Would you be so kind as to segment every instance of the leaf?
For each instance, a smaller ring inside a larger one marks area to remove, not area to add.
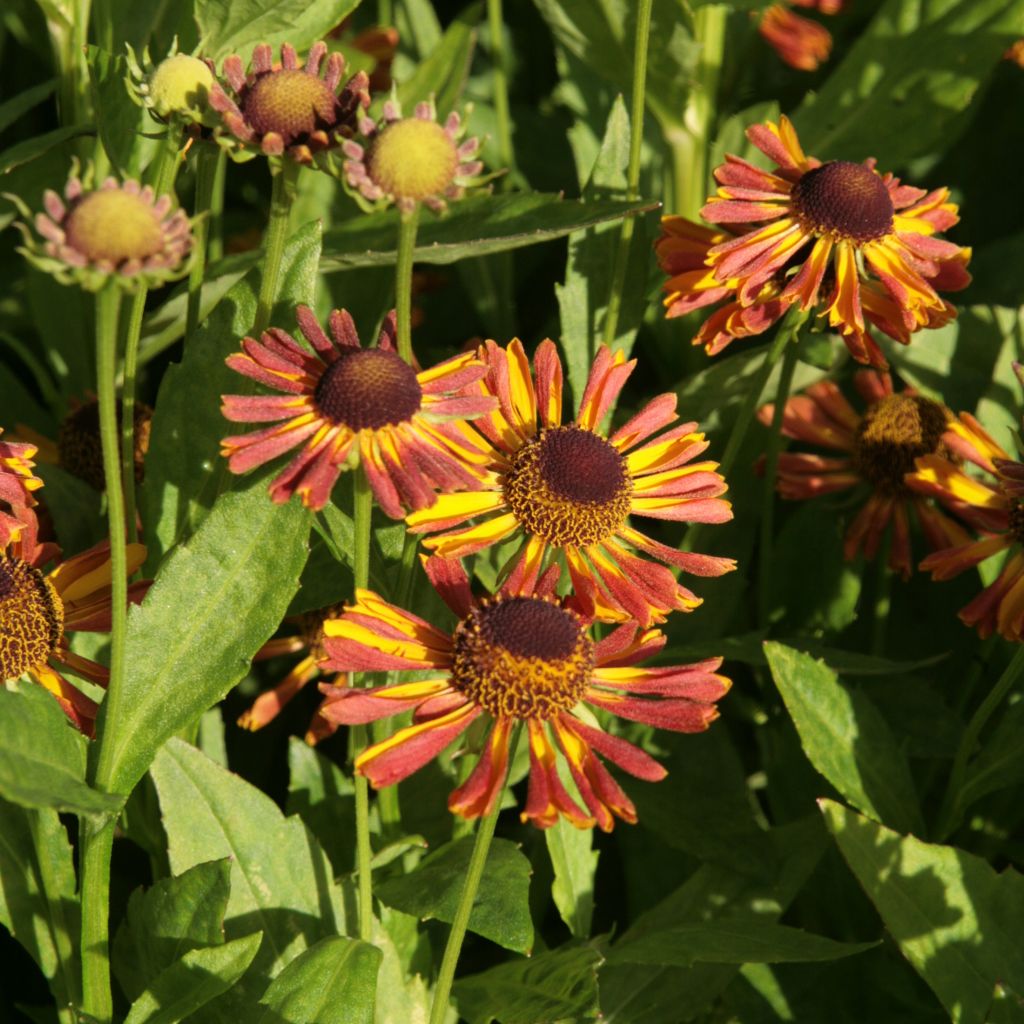
[[[571,200],[555,194],[519,194],[470,196],[452,205],[447,214],[441,217],[422,217],[419,227],[414,258],[417,263],[448,264],[466,258],[515,249],[565,236],[573,231],[655,209],[658,204],[643,200]],[[326,232],[321,270],[327,273],[352,267],[391,265],[395,263],[398,215],[393,209],[356,218]]]
[[[86,52],[96,112],[97,130],[101,143],[115,170],[122,177],[139,178],[142,170],[152,159],[159,143],[145,135],[163,134],[146,108],[133,100],[126,89],[125,80],[128,73],[127,58],[122,54],[112,54],[91,45]]]
[[[87,135],[95,135],[95,127],[90,125],[68,125],[47,132],[17,144],[0,153],[0,175],[7,174],[16,168],[40,157],[54,148],[72,139]]]
[[[589,937],[594,901],[594,880],[599,854],[592,850],[593,829],[576,829],[560,817],[554,826],[544,830],[544,837],[554,874],[551,890],[553,899],[561,917],[575,938]]]
[[[64,470],[61,466],[53,464],[38,464],[34,471],[44,482],[48,510],[53,520],[55,532],[64,551],[83,551],[106,537],[106,519],[101,514],[101,494],[88,484]]]
[[[148,572],[154,572],[165,552],[193,532],[211,508],[218,494],[233,486],[246,487],[250,478],[233,478],[220,454],[219,438],[244,430],[244,426],[227,422],[219,411],[221,394],[245,392],[246,379],[225,365],[225,359],[239,348],[241,340],[252,330],[261,272],[256,267],[228,292],[192,339],[180,364],[168,368],[161,385],[153,419],[151,439],[140,503],[149,553]],[[285,248],[282,260],[279,296],[270,322],[292,332],[295,326],[294,307],[298,303],[312,303],[320,251],[319,225],[313,222],[300,229]]]
[[[373,1024],[377,975],[381,960],[381,951],[368,943],[342,937],[330,937],[322,940],[298,956],[273,980],[259,1003],[268,1009],[257,1019],[257,1024]]]
[[[32,109],[46,99],[55,91],[57,84],[57,78],[52,78],[31,87],[12,97],[0,105],[0,132],[5,130],[25,113]]]
[[[862,160],[875,154],[882,158],[882,171],[897,167],[947,144],[954,121],[973,99],[980,86],[1011,43],[1020,36],[1024,4],[1019,0],[887,0],[816,96],[809,96],[793,117],[806,152],[820,158]]]
[[[1024,746],[1021,742],[1021,730],[1024,725],[1024,701],[1018,700],[1002,713],[991,735],[984,743],[974,760],[970,762],[960,799],[963,809],[990,793],[1019,784],[1024,780]]]
[[[902,830],[924,831],[923,821],[906,760],[886,722],[868,698],[858,691],[844,687],[825,663],[773,642],[767,642],[764,649],[772,675],[800,736],[804,750],[814,767],[852,803],[867,813]]]
[[[136,999],[160,974],[192,949],[224,943],[223,924],[229,898],[231,865],[227,859],[198,863],[176,877],[158,880],[144,893],[138,888],[129,899],[125,920],[116,935],[113,950],[113,965],[120,983],[129,999]]]
[[[490,1024],[493,1020],[506,1024],[545,1024],[549,1022],[594,1020],[598,1015],[597,969],[603,960],[598,950],[584,946],[542,952],[528,959],[502,964],[487,971],[461,979],[454,984],[454,995],[460,1014],[471,1024]]]
[[[247,65],[253,47],[259,43],[268,43],[275,48],[283,42],[290,42],[301,54],[336,27],[358,6],[359,0],[195,0],[195,17],[200,33],[200,49],[204,55],[217,61],[227,54],[238,53]]]
[[[329,858],[337,876],[351,871],[354,865],[354,848],[355,840],[351,825],[354,820],[354,789],[352,781],[331,761],[297,737],[290,737],[288,748],[289,781],[286,813],[298,815],[318,840]]]
[[[853,955],[875,947],[879,943],[844,943],[793,928],[772,923],[741,921],[736,923],[720,922],[685,925],[650,932],[631,942],[618,942],[607,954],[608,964],[655,964],[686,967],[696,963],[770,963],[826,961]]]
[[[491,845],[483,877],[468,925],[470,930],[514,952],[528,953],[533,943],[533,929],[528,905],[530,865],[515,843],[497,838]],[[416,870],[404,876],[392,878],[376,887],[375,894],[383,903],[424,919],[435,919],[448,923],[453,922],[474,844],[473,837],[465,837],[440,848],[422,862]]]
[[[192,538],[177,547],[165,561],[143,604],[130,608],[126,644],[126,668],[118,716],[107,718],[107,703],[101,707],[98,729],[103,737],[102,779],[110,791],[128,793],[144,773],[159,747],[176,732],[198,721],[204,712],[223,697],[246,672],[252,656],[275,631],[294,592],[307,554],[309,515],[297,502],[276,506],[266,497],[264,480],[257,478],[243,491],[223,494]]]
[[[46,979],[57,1005],[80,1004],[80,965],[77,951],[80,940],[80,917],[73,852],[66,831],[55,810],[49,808],[27,809],[0,798],[0,921],[33,959]]]
[[[285,818],[270,797],[208,759],[201,752],[175,738],[166,743],[153,763],[152,776],[159,794],[172,871],[180,874],[196,864],[227,857],[231,859],[231,885],[224,930],[228,940],[260,929],[264,941],[249,971],[232,991],[204,1010],[197,1022],[243,1020],[266,988],[266,977],[275,975],[303,951],[321,939],[344,932],[344,914],[329,862],[319,845],[297,817]]]
[[[255,957],[262,939],[261,933],[257,932],[220,945],[190,950],[158,976],[153,983],[131,1006],[124,1024],[176,1024],[180,1021],[192,1019],[196,1011],[232,987],[244,973]]]
[[[931,844],[894,832],[831,800],[820,800],[820,806],[842,854],[902,952],[940,1000],[956,1024],[981,1024],[986,1020],[997,981],[1019,992],[1024,990],[1024,955],[1019,938],[1020,922],[1024,917],[1024,878],[1011,867],[998,874],[984,859],[951,847]]]
[[[51,807],[57,810],[89,815],[114,814],[123,802],[119,798],[90,788],[85,781],[87,740],[70,725],[54,698],[40,687],[25,683],[19,691],[0,688],[0,797],[27,807]]]
[[[439,41],[432,47],[429,55],[417,65],[412,75],[398,85],[397,92],[399,101],[406,112],[410,112],[417,102],[434,99],[439,119],[443,120],[455,106],[462,92],[468,74],[477,35],[476,26],[480,19],[483,5],[478,2],[466,8],[450,23]]]

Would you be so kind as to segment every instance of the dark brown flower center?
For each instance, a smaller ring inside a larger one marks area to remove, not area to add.
[[[394,352],[380,349],[360,349],[344,353],[327,368],[317,385],[314,396],[315,404],[324,416],[335,423],[344,425],[355,431],[379,428],[408,421],[421,407],[422,391],[414,370]]]
[[[894,209],[889,191],[879,175],[861,164],[844,161],[834,161],[805,173],[792,189],[792,201],[797,211],[818,234],[832,234],[863,243],[881,237],[892,230]]]
[[[102,189],[85,195],[72,206],[63,226],[68,244],[92,262],[106,261],[116,266],[130,259],[143,260],[158,253],[164,248],[165,240],[160,223],[152,206],[139,196],[117,189]]]
[[[526,530],[553,544],[583,546],[604,540],[615,533],[628,517],[632,487],[623,456],[603,437],[573,425],[543,430],[538,439],[520,449],[514,456],[504,482],[504,494],[509,506]]]
[[[62,641],[64,616],[63,606],[52,585],[42,572],[19,559],[0,555],[0,680],[17,679],[29,669],[45,665],[50,655]]]
[[[105,490],[105,485],[99,424],[99,409],[97,400],[90,400],[67,414],[58,428],[57,442],[59,463],[61,467],[99,491]],[[133,409],[134,433],[134,470],[136,481],[143,479],[144,460],[149,446],[153,410],[145,404],[136,402]],[[117,423],[120,431],[122,415],[121,402],[117,402]]]
[[[904,475],[914,470],[916,458],[939,452],[942,447],[941,438],[946,429],[949,414],[939,403],[918,395],[901,394],[889,396],[870,408],[857,428],[854,445],[853,461],[860,474],[876,489],[886,494],[905,493]]]
[[[298,69],[270,71],[260,76],[245,91],[241,106],[246,120],[260,136],[272,132],[281,135],[285,145],[304,140],[316,130],[329,130],[335,126],[337,118],[337,97],[320,77]]]
[[[475,703],[494,716],[521,719],[549,719],[575,706],[583,696],[594,664],[593,645],[576,616],[554,603],[538,597],[497,597],[474,609],[455,630],[451,683]]]
[[[1024,545],[1024,504],[1018,503],[1014,504],[1009,513],[1009,531],[1018,544]]]

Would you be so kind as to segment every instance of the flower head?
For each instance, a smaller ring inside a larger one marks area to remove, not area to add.
[[[978,540],[964,533],[923,560],[919,568],[931,572],[934,580],[947,580],[1003,551],[1011,551],[997,578],[959,613],[960,619],[986,637],[997,631],[1010,642],[1024,641],[1024,463],[1011,458],[969,413],[961,413],[942,438],[952,457],[935,454],[916,459],[916,469],[906,477],[907,484],[916,491],[934,497],[982,534]],[[980,468],[990,479],[968,475],[959,459]]]
[[[604,621],[662,621],[671,610],[693,610],[701,600],[679,584],[669,569],[635,556],[634,549],[699,576],[717,576],[736,567],[732,560],[682,552],[653,540],[629,524],[630,514],[674,521],[720,523],[732,518],[731,505],[720,497],[728,489],[714,462],[692,461],[709,447],[693,421],[657,433],[677,420],[675,395],[661,394],[610,436],[601,433],[601,425],[636,363],[603,347],[597,355],[574,423],[562,424],[562,366],[552,341],[541,343],[534,358],[535,386],[522,344],[516,339],[504,350],[490,340],[480,351],[488,366],[487,390],[499,399],[498,409],[475,424],[491,444],[473,491],[441,496],[436,505],[407,517],[412,532],[441,534],[426,538],[424,545],[444,557],[462,557],[518,534],[522,538],[511,577],[519,588],[536,580],[551,552],[563,551],[578,594],[587,594],[593,606],[587,610]]]
[[[130,95],[139,103],[147,108],[155,119],[165,123],[174,120],[214,127],[216,117],[209,105],[209,95],[214,83],[214,75],[209,62],[187,54],[177,52],[176,40],[171,52],[155,66],[147,49],[143,51],[141,65],[130,45],[127,47],[129,72],[125,80]]]
[[[27,246],[20,250],[31,262],[66,284],[76,283],[89,290],[97,290],[112,279],[129,290],[157,285],[182,276],[188,269],[192,238],[189,220],[182,210],[174,209],[171,195],[155,196],[152,188],[131,180],[120,183],[109,176],[98,189],[89,190],[74,172],[65,187],[63,200],[55,191],[47,190],[43,197],[44,212],[36,213],[33,223],[43,242],[36,240],[25,225],[20,225]]]
[[[924,498],[910,490],[903,478],[913,469],[916,457],[937,454],[950,455],[942,439],[951,414],[944,406],[909,389],[896,393],[889,375],[866,369],[855,374],[854,385],[868,407],[863,414],[857,412],[832,381],[820,381],[786,402],[781,431],[789,438],[846,453],[845,457],[826,457],[818,454],[786,452],[779,455],[777,487],[783,498],[800,500],[867,485],[871,492],[845,534],[845,557],[852,560],[861,550],[867,560],[875,557],[887,529],[892,531],[888,565],[908,579],[912,571],[910,519],[917,519],[932,549],[944,548],[966,537],[962,529]],[[774,404],[760,408],[758,416],[767,426],[773,420]]]
[[[360,118],[359,129],[366,143],[350,140],[343,145],[345,180],[360,201],[370,206],[393,203],[403,210],[412,210],[421,202],[436,211],[444,210],[448,200],[460,198],[468,187],[477,184],[483,165],[476,157],[480,141],[474,137],[460,141],[465,131],[458,113],[452,111],[443,125],[438,123],[433,102],[419,102],[412,117],[403,118],[397,99],[384,103],[382,120],[378,123],[366,117]]]
[[[228,365],[248,377],[285,394],[278,396],[223,396],[223,415],[235,422],[269,422],[274,426],[222,440],[222,450],[233,472],[243,473],[301,445],[301,449],[270,487],[272,500],[283,503],[297,492],[307,508],[323,508],[342,469],[360,464],[381,507],[390,517],[401,518],[404,509],[423,509],[434,503],[436,490],[472,486],[477,479],[470,467],[482,457],[471,433],[460,420],[489,412],[496,403],[485,395],[465,393],[487,370],[473,354],[460,355],[419,373],[396,354],[393,313],[387,318],[376,348],[362,348],[351,317],[344,310],[331,313],[329,338],[308,307],[298,306],[295,317],[312,353],[281,329],[270,328],[259,341],[245,337],[242,351],[227,358]]]
[[[0,681],[12,681],[26,674],[53,694],[73,724],[87,736],[93,736],[97,704],[64,678],[56,666],[62,666],[81,677],[104,687],[108,679],[108,669],[71,651],[66,634],[76,631],[107,632],[111,627],[111,573],[109,545],[105,542],[68,560],[61,561],[47,573],[43,568],[57,553],[54,545],[38,543],[36,518],[32,515],[18,538],[0,553]],[[145,560],[145,548],[134,543],[127,546],[127,574],[134,573]],[[150,583],[146,581],[129,586],[129,601],[140,601]]]
[[[835,14],[841,9],[842,0],[787,0],[787,3],[772,3],[761,15],[757,31],[775,50],[784,63],[798,70],[814,71],[829,57],[832,47],[832,36],[824,26],[792,11],[791,6],[809,7],[826,14]]]
[[[260,44],[253,51],[251,68],[248,75],[238,54],[225,58],[222,69],[225,82],[215,81],[210,93],[210,104],[220,115],[226,132],[218,132],[217,139],[235,160],[247,160],[260,153],[272,157],[287,156],[299,163],[310,165],[318,154],[338,146],[352,134],[359,110],[369,104],[368,82],[364,71],[352,76],[338,92],[346,66],[341,53],[332,53],[327,58],[325,75],[319,74],[328,49],[324,42],[318,42],[311,48],[304,67],[300,67],[295,49],[288,44],[282,45],[280,66],[273,63],[273,52],[269,44]]]
[[[482,753],[469,779],[449,796],[449,809],[467,819],[486,815],[494,806],[504,784],[512,732],[517,723],[526,723],[531,764],[528,798],[521,818],[543,828],[564,816],[575,826],[612,829],[615,817],[635,823],[635,807],[598,758],[598,753],[635,777],[658,782],[666,773],[654,759],[628,742],[596,726],[584,704],[629,720],[679,732],[701,732],[718,716],[714,703],[728,691],[730,681],[717,673],[721,659],[664,668],[638,668],[636,664],[662,648],[666,638],[657,630],[642,630],[634,623],[622,625],[598,643],[590,637],[586,618],[551,593],[558,572],[548,572],[536,587],[521,593],[507,586],[499,595],[477,600],[458,561],[430,558],[424,564],[432,583],[460,621],[450,634],[362,589],[341,617],[325,621],[326,668],[336,671],[428,669],[432,678],[363,690],[320,685],[328,697],[319,713],[336,724],[364,724],[413,709],[413,723],[365,750],[356,760],[356,769],[378,788],[399,782],[437,756],[479,718],[493,722]],[[559,754],[565,759],[583,807],[564,788],[555,765]]]
[[[703,271],[685,262],[673,267],[672,254],[680,246],[662,240],[663,266],[677,276],[668,282],[670,316],[732,296],[740,309],[747,310],[777,301],[783,309],[795,304],[805,311],[819,305],[857,360],[884,369],[887,361],[866,327],[868,322],[904,345],[919,328],[940,326],[956,315],[953,307],[937,291],[962,289],[971,281],[966,269],[971,251],[935,237],[958,221],[957,210],[945,188],[926,193],[875,171],[874,160],[821,162],[804,154],[792,124],[783,116],[778,126],[770,122],[747,129],[748,138],[778,165],[771,173],[732,155],[714,173],[720,187],[700,213],[705,220],[725,227],[722,240],[708,238]],[[742,336],[747,321],[734,310],[731,314]],[[673,226],[665,234],[685,237],[689,230]],[[773,315],[779,310],[773,307],[751,316]],[[728,323],[718,324],[728,336]]]
[[[37,451],[35,445],[4,440],[0,437],[0,550],[19,537],[31,515],[30,508],[36,504],[32,492],[42,487],[43,481],[33,474],[34,465],[33,458]]]

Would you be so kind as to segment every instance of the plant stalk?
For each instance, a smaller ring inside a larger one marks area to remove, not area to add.
[[[411,302],[413,261],[419,214],[418,204],[411,212],[403,212],[400,218],[395,282],[398,353],[405,362],[412,364],[411,321]]]
[[[488,18],[491,50],[493,98],[496,121],[496,137],[500,167],[511,169],[514,157],[511,141],[511,125],[508,86],[507,63],[504,42],[502,0],[487,0]]]
[[[186,320],[185,343],[187,347],[198,326],[200,313],[202,286],[206,268],[208,246],[211,232],[212,206],[218,170],[224,154],[220,147],[208,144],[201,144],[197,159],[196,184],[193,235],[193,259],[188,282],[188,298]]]
[[[283,251],[288,234],[289,216],[297,191],[297,183],[300,165],[288,158],[284,158],[278,170],[273,175],[270,215],[265,235],[262,276],[253,330],[254,337],[259,338],[269,325],[278,288]]]

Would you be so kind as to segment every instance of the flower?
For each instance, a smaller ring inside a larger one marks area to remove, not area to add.
[[[0,550],[18,537],[24,528],[28,511],[36,502],[31,493],[43,486],[43,481],[33,474],[34,463],[32,459],[37,450],[33,444],[5,441],[0,437]],[[0,435],[4,432],[0,426]]]
[[[511,576],[517,587],[528,587],[539,575],[550,552],[563,551],[577,592],[595,604],[587,612],[605,621],[662,621],[671,610],[693,610],[702,600],[679,584],[670,570],[635,556],[630,549],[637,549],[664,562],[700,576],[718,576],[736,567],[733,560],[683,552],[655,541],[628,524],[630,514],[675,521],[719,523],[732,519],[731,505],[720,497],[728,488],[713,462],[692,462],[709,446],[693,422],[683,423],[657,436],[652,436],[677,420],[675,394],[661,394],[608,438],[599,429],[636,363],[602,346],[596,355],[575,422],[562,425],[562,367],[553,342],[544,340],[534,357],[535,388],[522,344],[517,338],[505,350],[489,340],[480,351],[488,366],[486,389],[500,400],[498,409],[475,423],[491,444],[472,491],[440,496],[435,506],[412,514],[406,519],[413,533],[445,531],[423,543],[442,557],[462,557],[520,533],[522,539]]]
[[[284,331],[273,327],[263,334],[261,343],[247,336],[242,343],[243,352],[231,355],[226,361],[233,370],[284,393],[280,396],[222,395],[222,413],[233,422],[270,422],[273,426],[222,440],[222,452],[234,473],[243,473],[301,445],[301,450],[269,487],[272,500],[284,503],[296,492],[309,509],[323,508],[342,469],[360,463],[380,506],[390,517],[401,518],[404,508],[423,509],[435,501],[435,490],[471,486],[477,480],[469,467],[483,456],[461,419],[480,415],[494,408],[494,399],[464,392],[487,372],[482,362],[472,354],[462,354],[418,373],[395,352],[393,311],[386,320],[376,348],[362,349],[351,316],[341,309],[331,313],[330,338],[324,333],[311,309],[300,305],[295,312],[299,327],[314,351],[310,353]]]
[[[305,652],[300,660],[276,686],[259,696],[236,722],[241,727],[255,732],[271,722],[302,688],[321,674],[320,663],[325,656],[323,626],[325,619],[340,614],[342,607],[338,605],[316,611],[306,612],[296,617],[298,634],[271,639],[255,654],[253,661],[259,661],[283,655]],[[307,743],[314,745],[332,734],[338,726],[324,718],[319,712],[314,715],[305,737]],[[335,683],[340,685],[340,680],[335,679]]]
[[[235,160],[243,161],[261,153],[270,157],[288,156],[300,164],[311,164],[317,154],[337,146],[353,132],[359,109],[369,105],[368,81],[364,71],[352,76],[338,93],[345,67],[344,57],[336,52],[327,57],[326,74],[321,78],[320,69],[327,52],[327,44],[321,41],[312,45],[304,67],[299,67],[296,51],[290,44],[281,45],[281,66],[273,65],[272,48],[267,44],[259,44],[253,51],[250,73],[246,75],[241,58],[237,55],[226,56],[221,69],[229,91],[221,81],[215,81],[210,92],[210,104],[220,115],[226,132],[217,132],[217,140]]]
[[[454,111],[449,114],[443,126],[437,122],[433,101],[417,103],[413,117],[403,118],[398,100],[392,99],[384,103],[382,120],[378,123],[367,117],[360,118],[359,131],[366,141],[365,145],[351,139],[341,147],[346,159],[343,167],[344,179],[358,200],[369,209],[393,203],[404,211],[411,211],[421,202],[437,212],[445,209],[448,200],[460,198],[468,187],[478,184],[483,165],[476,157],[480,141],[474,137],[460,141],[465,131],[458,113]]]
[[[423,562],[432,584],[461,621],[450,635],[364,589],[340,617],[324,622],[326,667],[336,671],[431,670],[432,678],[367,689],[320,685],[327,696],[320,714],[338,724],[361,725],[413,709],[413,723],[360,753],[355,768],[376,788],[397,783],[425,765],[482,716],[494,722],[482,754],[466,782],[449,795],[449,809],[468,819],[491,812],[503,788],[513,727],[525,721],[530,748],[530,782],[522,819],[546,829],[563,816],[577,827],[611,830],[615,817],[635,823],[636,809],[596,755],[600,754],[637,778],[658,782],[666,772],[653,758],[626,741],[596,726],[585,703],[626,719],[680,732],[703,732],[718,715],[715,702],[728,691],[730,680],[716,673],[722,659],[662,668],[637,668],[637,663],[661,649],[666,639],[659,630],[642,630],[634,622],[620,626],[598,643],[589,637],[587,619],[551,594],[558,572],[548,572],[535,589],[520,593],[507,587],[499,595],[475,600],[460,562],[431,557]],[[582,810],[560,781],[555,764],[561,752],[586,810]]]
[[[126,45],[129,73],[125,79],[129,93],[136,102],[148,109],[154,118],[162,122],[178,119],[213,127],[217,118],[209,106],[209,95],[214,83],[212,65],[208,62],[187,54],[177,52],[176,41],[171,51],[160,63],[154,66],[147,49],[143,49],[141,65],[130,45]]]
[[[38,543],[35,517],[31,514],[20,536],[0,553],[0,681],[16,680],[25,674],[54,694],[67,716],[80,731],[92,737],[98,705],[68,681],[57,669],[58,665],[103,687],[110,676],[105,667],[70,651],[66,634],[73,631],[106,632],[111,628],[111,572],[109,544],[105,542],[58,564],[47,573],[42,568],[57,555],[55,545]],[[131,543],[127,547],[127,574],[132,575],[145,561],[145,547]],[[132,584],[128,589],[129,602],[140,601],[150,581]]]
[[[671,287],[686,299],[693,290],[704,294],[700,306],[734,293],[737,304],[745,310],[766,300],[766,286],[774,285],[779,303],[806,311],[818,304],[823,285],[829,292],[819,315],[826,315],[857,360],[885,369],[886,359],[865,326],[868,321],[904,345],[919,328],[939,326],[955,316],[955,308],[939,296],[938,290],[960,290],[971,281],[966,269],[971,251],[934,236],[958,222],[957,210],[944,187],[927,193],[874,170],[874,162],[821,161],[805,156],[790,120],[782,116],[779,126],[771,122],[749,128],[747,138],[778,165],[769,173],[732,154],[714,172],[720,187],[700,212],[704,220],[724,227],[731,236],[708,246],[705,262],[712,273]],[[726,291],[712,299],[714,281]]]
[[[182,210],[174,209],[171,195],[155,196],[152,188],[131,179],[121,183],[109,176],[98,189],[89,191],[74,171],[65,187],[63,200],[54,190],[45,190],[43,198],[44,212],[36,213],[33,223],[43,242],[35,240],[24,223],[19,225],[27,245],[20,251],[35,265],[65,284],[76,283],[94,292],[113,279],[128,290],[158,285],[182,276],[188,270],[192,236],[188,218]],[[19,203],[23,216],[30,212]]]
[[[958,613],[961,620],[985,638],[995,631],[1012,642],[1024,641],[1024,464],[1011,458],[969,413],[961,413],[950,425],[942,440],[952,455],[977,466],[992,478],[991,482],[970,476],[953,459],[935,454],[916,459],[916,469],[906,477],[907,484],[915,490],[934,497],[983,534],[978,540],[964,535],[923,560],[919,568],[932,573],[933,580],[947,580],[1001,552],[1012,551],[995,580]]]
[[[930,546],[939,550],[966,537],[962,529],[928,501],[910,490],[903,477],[913,469],[916,457],[936,454],[949,455],[942,438],[952,414],[944,406],[908,388],[895,393],[890,375],[864,369],[854,376],[855,387],[868,406],[864,414],[856,412],[833,381],[819,381],[785,403],[781,431],[789,438],[848,453],[846,458],[825,457],[817,454],[785,452],[779,455],[777,489],[784,498],[802,500],[867,484],[871,492],[845,534],[844,555],[850,561],[862,550],[866,559],[874,559],[886,530],[893,530],[888,565],[907,579],[912,571],[909,523],[913,516],[920,524]],[[775,406],[769,403],[759,410],[758,417],[766,426],[772,422]]]
[[[798,70],[814,71],[829,57],[832,46],[832,36],[826,28],[818,23],[795,13],[790,9],[793,5],[815,9],[825,14],[838,13],[842,6],[842,0],[788,0],[788,4],[774,2],[762,13],[757,31],[775,50],[784,63]]]

